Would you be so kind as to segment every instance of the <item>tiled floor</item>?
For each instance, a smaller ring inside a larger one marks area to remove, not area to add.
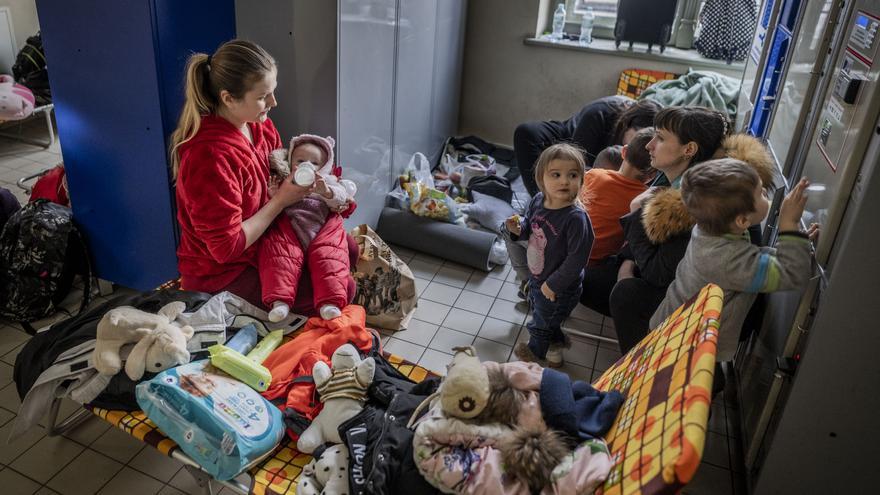
[[[44,421],[11,444],[4,444],[20,404],[12,378],[15,357],[28,337],[19,327],[0,322],[0,493],[11,495],[20,494],[162,494],[201,493],[181,463],[163,456],[96,418],[91,418],[83,425],[61,437],[47,437]],[[505,362],[512,358],[512,347],[518,340],[527,340],[526,307],[517,299],[513,273],[507,266],[485,273],[406,249],[395,249],[413,270],[420,299],[415,317],[406,331],[382,334],[387,350],[434,370],[443,371],[451,359],[451,347],[474,344],[482,359]],[[744,493],[736,405],[720,397],[713,403],[705,458],[695,479],[682,493],[719,495]],[[10,189],[24,202],[27,196],[13,185],[18,178],[54,165],[60,160],[58,144],[47,150],[0,139],[0,186]],[[564,370],[576,379],[592,381],[620,357],[616,346],[574,337],[571,349],[566,350]],[[613,325],[610,319],[579,306],[566,326],[614,337]],[[39,137],[45,132],[39,122],[25,129],[26,133]],[[65,417],[77,410],[77,406],[68,400],[60,415]],[[69,300],[70,307],[75,308],[77,301],[75,293]]]

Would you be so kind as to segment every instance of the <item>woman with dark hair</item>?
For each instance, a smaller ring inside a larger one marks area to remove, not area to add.
[[[654,115],[662,108],[660,104],[650,100],[635,101],[625,96],[611,96],[598,99],[586,105],[577,113],[565,121],[534,121],[521,124],[515,129],[513,143],[517,165],[520,170],[526,188],[532,196],[539,192],[534,176],[534,168],[536,160],[543,150],[556,143],[565,142],[574,144],[585,150],[585,161],[588,167],[592,167],[596,156],[608,146],[626,144],[639,129],[653,126]]]
[[[609,304],[621,350],[624,354],[641,340],[650,330],[649,320],[663,299],[668,287],[674,279],[677,266],[687,250],[694,221],[685,208],[681,198],[680,187],[681,178],[685,171],[694,165],[714,158],[729,157],[740,159],[753,167],[766,184],[772,181],[772,162],[766,149],[761,142],[751,136],[730,134],[730,126],[727,116],[717,111],[701,107],[670,107],[660,111],[655,117],[655,136],[647,145],[653,167],[663,172],[670,186],[651,188],[633,201],[632,212],[620,219],[627,244],[621,255],[625,260],[619,269],[618,280],[609,296]]]

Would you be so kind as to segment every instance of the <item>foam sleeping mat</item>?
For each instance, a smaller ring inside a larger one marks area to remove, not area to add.
[[[492,233],[480,231],[453,224],[420,217],[407,211],[387,207],[383,209],[379,219],[376,231],[386,243],[393,244],[485,271],[491,270],[493,266],[490,262],[490,254],[497,236]]]

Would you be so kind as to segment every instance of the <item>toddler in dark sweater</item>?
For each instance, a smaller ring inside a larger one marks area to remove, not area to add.
[[[541,192],[533,198],[523,218],[512,216],[504,224],[512,241],[528,240],[527,256],[530,275],[528,296],[532,309],[532,318],[527,325],[530,336],[528,343],[518,343],[514,350],[515,356],[524,361],[547,360],[549,366],[556,367],[563,365],[562,351],[565,339],[560,326],[578,303],[586,264],[589,257],[594,237],[589,217],[580,204],[578,195],[583,182],[585,166],[582,152],[570,144],[557,144],[546,149],[538,159],[535,170],[535,178]]]

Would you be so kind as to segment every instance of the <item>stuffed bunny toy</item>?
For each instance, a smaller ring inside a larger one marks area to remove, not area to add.
[[[185,303],[177,301],[164,305],[156,315],[128,306],[121,306],[108,311],[97,325],[96,343],[93,356],[95,368],[100,374],[114,376],[123,368],[120,352],[122,345],[136,343],[126,363],[126,373],[135,380],[143,376],[145,370],[160,371],[176,364],[182,364],[189,361],[189,355],[186,351],[186,342],[195,333],[191,326],[181,326],[173,322],[186,308]]]
[[[27,88],[19,84],[15,83],[13,77],[8,75],[0,75],[0,121],[24,119],[32,114],[35,106],[35,99],[32,92]]]
[[[323,404],[323,409],[298,439],[297,448],[300,452],[311,454],[318,447],[326,443],[342,443],[338,430],[339,425],[355,416],[362,410],[368,386],[372,383],[375,371],[375,360],[371,357],[362,360],[356,348],[350,344],[345,344],[336,349],[331,358],[331,367],[319,360],[313,367],[313,378]]]

